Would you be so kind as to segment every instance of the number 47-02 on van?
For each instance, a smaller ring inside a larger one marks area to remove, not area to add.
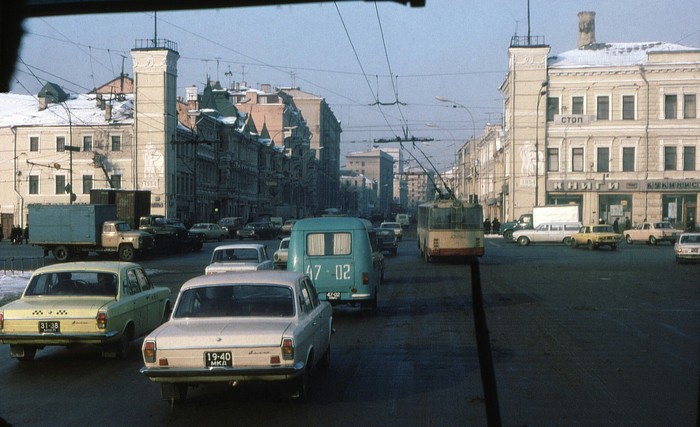
[[[333,304],[348,304],[359,305],[365,308],[376,309],[378,288],[383,278],[384,268],[384,258],[379,250],[372,225],[369,221],[350,217],[324,217],[304,219],[296,222],[290,241],[287,265],[288,270],[306,273],[313,281],[320,299],[329,301]]]

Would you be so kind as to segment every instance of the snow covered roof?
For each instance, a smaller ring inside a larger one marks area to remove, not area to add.
[[[700,52],[700,49],[674,44],[662,42],[640,42],[636,43],[593,43],[574,50],[567,51],[548,58],[548,67],[554,68],[589,67],[618,66],[635,66],[648,64],[648,57],[650,53],[673,52]]]
[[[97,105],[96,94],[83,94],[72,96],[63,103],[47,103],[46,109],[41,110],[38,98],[34,96],[9,93],[0,93],[0,127],[23,126],[67,126],[71,123],[76,126],[89,126],[106,125],[105,111]],[[120,123],[133,123],[133,95],[127,95],[119,100],[112,100],[111,124]],[[108,102],[106,95],[103,102]],[[69,116],[66,108],[70,112]]]

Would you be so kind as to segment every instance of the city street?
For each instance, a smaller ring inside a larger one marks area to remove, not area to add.
[[[123,425],[186,426],[194,425],[367,426],[422,426],[485,425],[487,420],[476,345],[468,265],[446,262],[426,263],[419,259],[414,230],[401,241],[397,257],[386,257],[386,280],[379,292],[379,312],[371,313],[348,307],[335,308],[331,370],[314,374],[310,399],[305,405],[286,400],[276,387],[264,384],[241,384],[235,387],[203,386],[191,390],[185,403],[174,407],[160,399],[159,387],[140,375],[140,339],[132,344],[130,360],[103,359],[96,348],[53,348],[39,351],[34,362],[20,363],[9,357],[9,346],[0,346],[0,375],[4,382],[0,397],[0,416],[14,426]],[[574,249],[560,245],[517,246],[489,236],[480,270],[503,426],[583,425],[688,426],[696,424],[698,404],[700,313],[700,264],[675,265],[672,245],[620,245],[617,251]],[[207,243],[202,252],[142,261],[156,285],[169,286],[175,293],[186,279],[201,274],[216,243]],[[11,246],[4,242],[0,246],[0,258],[30,254],[36,248]],[[279,241],[266,241],[271,254]]]

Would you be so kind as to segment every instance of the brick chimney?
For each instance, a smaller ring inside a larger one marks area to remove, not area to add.
[[[112,118],[112,106],[111,102],[106,102],[104,105],[105,117],[105,121],[109,122]]]
[[[583,11],[578,13],[579,21],[579,32],[578,47],[579,49],[590,44],[596,43],[595,36],[595,12],[591,11]]]

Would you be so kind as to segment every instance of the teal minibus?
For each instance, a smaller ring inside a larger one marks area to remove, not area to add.
[[[333,305],[348,303],[372,310],[376,310],[378,288],[383,278],[384,258],[379,249],[372,223],[366,220],[350,217],[322,217],[298,220],[292,228],[288,252],[287,269],[291,271],[306,273],[312,280],[321,300],[327,300]]]

